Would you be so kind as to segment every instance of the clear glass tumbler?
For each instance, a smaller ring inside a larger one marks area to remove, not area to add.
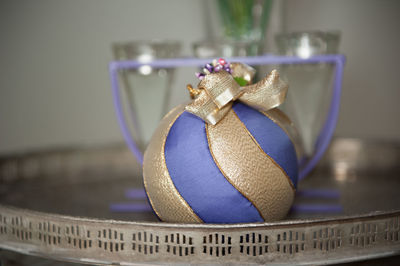
[[[289,89],[287,99],[285,103],[282,107],[294,121],[301,135],[306,155],[311,156],[314,151],[317,139],[325,120],[329,107],[331,92],[334,67],[331,64],[321,63],[319,64],[297,64],[281,66],[280,72],[282,76],[289,84]],[[278,48],[278,52],[282,55],[293,56],[304,58],[308,58],[315,55],[328,54],[337,54],[340,38],[340,32],[329,32],[313,31],[311,32],[299,32],[278,34],[275,39]]]
[[[181,43],[176,41],[133,41],[129,42],[114,43],[112,47],[115,59],[118,60],[135,60],[144,64],[137,69],[129,69],[120,72],[120,80],[128,103],[126,107],[132,122],[132,134],[136,142],[142,151],[144,150],[160,120],[167,110],[170,93],[174,78],[174,69],[155,69],[150,66],[145,64],[157,59],[179,57],[181,49]]]

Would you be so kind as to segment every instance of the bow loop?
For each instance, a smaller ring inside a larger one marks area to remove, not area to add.
[[[241,94],[243,89],[234,79],[229,73],[222,69],[221,71],[207,75],[201,81],[198,87],[203,88],[218,108],[219,110],[223,107],[228,103],[236,99]]]
[[[238,63],[231,63],[232,75],[224,70],[206,75],[200,82],[197,89],[193,89],[189,84],[188,88],[194,100],[184,108],[189,112],[194,114],[210,124],[215,125],[224,117],[231,108],[234,101],[238,100],[252,107],[261,111],[266,111],[281,105],[284,101],[287,93],[288,85],[279,78],[278,72],[274,70],[262,80],[254,84],[241,87],[234,77],[238,77],[244,79],[247,83],[251,81],[255,74],[254,69],[244,64]]]

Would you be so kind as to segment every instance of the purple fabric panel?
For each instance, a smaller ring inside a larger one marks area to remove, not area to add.
[[[165,157],[168,170],[172,180],[178,191],[198,216],[206,223],[231,223],[262,222],[263,220],[259,213],[252,203],[248,200],[228,182],[215,163],[209,149],[205,126],[205,122],[196,116],[185,111],[176,121],[171,128],[166,140],[165,149]]]
[[[295,187],[297,186],[298,170],[298,161],[294,147],[290,139],[282,128],[281,128],[266,116],[254,109],[244,104],[238,102],[234,104],[233,108],[236,113],[248,130],[256,140],[265,153],[267,154],[284,170],[291,180]]]

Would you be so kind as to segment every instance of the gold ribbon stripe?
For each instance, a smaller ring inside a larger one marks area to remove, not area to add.
[[[273,121],[275,123],[288,135],[292,142],[295,148],[297,157],[299,159],[303,157],[304,155],[304,151],[300,136],[296,128],[293,123],[284,112],[277,108],[272,109],[264,112],[260,112],[263,114]]]
[[[143,175],[145,188],[152,206],[154,210],[161,220],[168,222],[197,223],[203,223],[203,221],[197,216],[189,205],[180,194],[174,185],[172,180],[169,174],[165,160],[165,142],[171,127],[184,110],[184,105],[182,105],[177,107],[168,113],[160,123],[159,128],[156,130],[144,155]]]
[[[295,192],[290,181],[282,169],[266,154],[265,154],[237,116],[235,112],[231,109],[225,117],[216,126],[210,125],[206,127],[209,140],[210,151],[217,165],[230,183],[245,197],[250,200],[259,211],[265,221],[270,221],[282,218],[287,214],[293,201]]]

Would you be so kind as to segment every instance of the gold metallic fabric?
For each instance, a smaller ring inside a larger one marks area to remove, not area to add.
[[[249,83],[251,83],[256,73],[256,70],[250,66],[246,64],[235,62],[234,62],[230,64],[230,66],[233,78],[234,77],[238,77],[242,78],[248,82]]]
[[[204,88],[204,89],[212,100],[216,105],[220,109],[229,102],[237,98],[242,90],[239,84],[234,80],[233,76],[224,70],[214,73],[206,75],[200,82],[198,86],[200,88]]]
[[[226,71],[222,71],[206,75],[204,79],[198,84],[198,89],[193,89],[190,85],[191,91],[196,91],[196,95],[192,94],[195,98],[191,103],[186,106],[186,110],[201,118],[209,124],[214,125],[218,123],[227,113],[231,106],[232,102],[237,99],[252,107],[261,111],[266,111],[282,104],[285,99],[288,87],[286,83],[279,78],[278,72],[274,70],[263,79],[255,84],[242,87],[234,80],[233,76]],[[254,75],[252,68],[238,67],[241,65],[234,65],[237,73],[242,77],[251,79]],[[247,71],[247,74],[243,73]]]
[[[274,108],[262,113],[270,119],[284,130],[291,140],[295,148],[296,152],[297,158],[301,159],[304,155],[304,150],[302,142],[299,134],[296,128],[293,123],[289,118],[284,112],[277,108]]]
[[[181,105],[172,110],[171,112],[166,115],[155,132],[144,155],[143,174],[145,188],[151,204],[154,210],[161,220],[168,222],[191,223],[202,223],[202,221],[194,212],[177,190],[173,183],[169,174],[165,160],[164,153],[166,139],[170,129],[177,118],[181,115],[184,110],[184,105]]]
[[[205,90],[201,90],[199,94],[196,99],[185,107],[186,111],[194,114],[202,119],[208,123],[214,125],[224,117],[227,112],[231,109],[232,103],[229,103],[222,108],[218,109],[217,105],[214,103]]]
[[[261,111],[266,111],[270,109],[274,108],[282,104],[286,97],[288,86],[283,80],[281,80],[277,71],[273,70],[270,74],[260,81],[252,85],[246,86],[245,91],[239,99],[242,102],[252,107]]]
[[[206,129],[211,153],[217,165],[228,181],[245,197],[250,200],[258,210],[262,217],[267,221],[272,221],[284,218],[290,208],[293,201],[295,192],[292,183],[283,170],[261,148],[244,125],[237,116],[232,108],[224,118],[216,125],[207,125]]]

